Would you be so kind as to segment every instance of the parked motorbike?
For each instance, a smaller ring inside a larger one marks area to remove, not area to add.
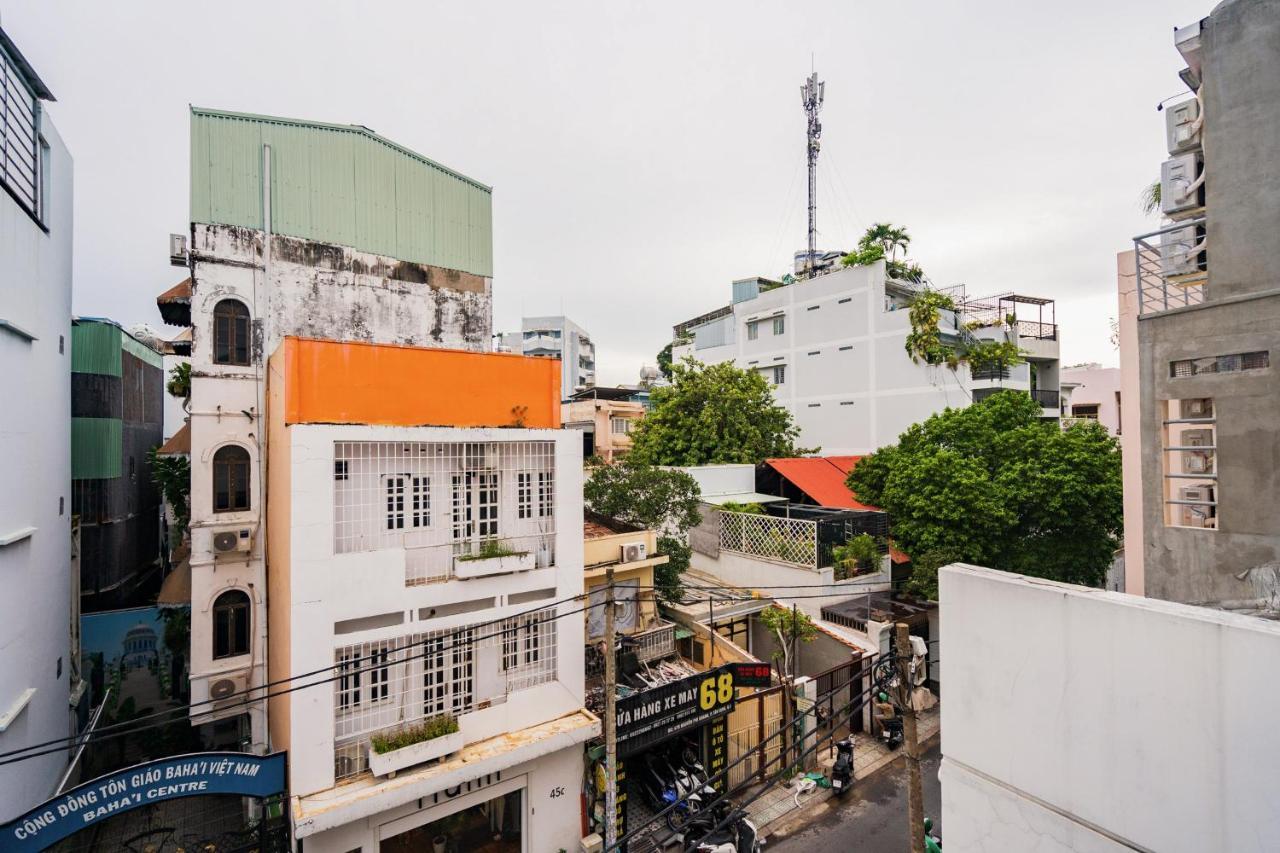
[[[884,741],[890,750],[895,750],[904,743],[904,737],[903,722],[900,717],[896,717],[881,721],[881,737]]]
[[[716,788],[710,784],[708,773],[695,754],[688,750],[683,750],[676,759],[679,766],[691,777],[696,791],[709,801],[714,800],[717,794]]]
[[[720,810],[709,810],[691,819],[684,828],[684,850],[688,853],[757,853],[764,847],[758,836],[758,829],[743,810],[735,809],[726,814],[712,814]],[[721,823],[720,829],[714,828]]]
[[[639,783],[651,808],[655,811],[660,811],[675,803],[675,807],[666,814],[667,826],[674,832],[680,832],[692,815],[696,813],[701,805],[701,797],[695,793],[683,795],[674,781],[667,779],[649,762],[645,762],[642,769],[638,774]]]
[[[831,771],[831,786],[837,796],[841,796],[852,787],[854,776],[854,759],[853,752],[854,748],[852,735],[834,743],[837,755]]]

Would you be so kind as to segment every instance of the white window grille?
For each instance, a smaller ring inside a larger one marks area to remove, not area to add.
[[[487,540],[497,540],[511,549],[535,554],[537,567],[554,566],[554,443],[547,441],[513,441],[505,442],[335,442],[334,477],[334,553],[343,554],[398,548],[405,550],[406,584],[441,582],[452,578],[455,556],[475,552]]]
[[[817,529],[814,521],[773,516],[721,511],[720,516],[720,549],[809,568],[817,568]]]
[[[615,417],[611,419],[611,432],[614,434],[630,434],[631,419]]]
[[[374,733],[403,729],[440,714],[460,716],[503,700],[509,695],[554,680],[556,673],[555,609],[551,608],[500,622],[463,629],[412,634],[388,641],[357,644],[335,650],[337,677],[334,683],[335,773],[340,781],[366,770],[369,741]],[[480,695],[484,685],[495,685],[497,695]]]

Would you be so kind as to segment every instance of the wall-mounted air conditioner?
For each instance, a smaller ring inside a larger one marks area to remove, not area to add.
[[[647,550],[645,542],[635,542],[621,545],[621,557],[620,562],[624,563],[637,562],[646,559],[646,552]]]
[[[1182,515],[1182,526],[1199,527],[1211,527],[1215,526],[1216,507],[1208,505],[1214,501],[1215,488],[1209,485],[1202,486],[1184,486],[1179,489],[1179,499],[1185,501],[1203,501],[1203,504],[1184,504],[1178,505]]]
[[[1200,253],[1195,251],[1198,245],[1197,229],[1192,226],[1171,231],[1161,235],[1160,252],[1160,270],[1162,275],[1167,276],[1189,275],[1199,271]]]
[[[176,266],[187,266],[188,262],[187,237],[182,234],[171,234],[169,237],[169,252],[171,265]]]
[[[1193,447],[1210,447],[1214,445],[1214,431],[1210,428],[1197,428],[1193,429],[1185,429],[1180,433],[1179,442],[1182,446]]]
[[[209,699],[216,703],[225,703],[229,704],[243,702],[246,698],[245,692],[248,688],[249,674],[247,670],[211,676],[209,680]]]
[[[215,528],[212,532],[211,547],[215,554],[224,554],[250,552],[254,534],[254,525],[239,525]]]
[[[1199,117],[1201,113],[1198,99],[1192,99],[1165,108],[1166,128],[1168,150],[1171,156],[1200,148],[1201,142]]]
[[[1197,180],[1200,174],[1199,156],[1195,151],[1175,156],[1164,162],[1161,167],[1161,212],[1174,220],[1182,218],[1200,206]]]
[[[1214,467],[1214,456],[1212,451],[1182,451],[1182,473],[1201,474],[1213,473]]]
[[[1181,409],[1182,417],[1187,418],[1208,418],[1214,416],[1213,398],[1188,398],[1181,401]]]

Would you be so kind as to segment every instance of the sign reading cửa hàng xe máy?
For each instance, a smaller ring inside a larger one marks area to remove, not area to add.
[[[229,752],[207,752],[162,759],[138,765],[97,778],[49,800],[0,828],[0,853],[40,851],[73,834],[121,812],[170,799],[208,794],[229,794],[263,798],[284,792],[286,785],[286,754],[281,752],[266,756]]]
[[[734,673],[730,664],[721,667],[648,689],[619,701],[617,707],[617,732],[619,752],[625,757],[677,734],[704,724],[731,712],[735,699]]]

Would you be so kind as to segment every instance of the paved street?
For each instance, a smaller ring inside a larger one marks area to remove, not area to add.
[[[794,822],[795,829],[785,834],[780,832],[769,836],[767,849],[772,853],[807,853],[819,849],[856,851],[860,853],[899,853],[906,849],[907,777],[905,761],[899,760],[857,784],[843,800],[829,799],[825,813],[811,820]],[[923,790],[925,815],[934,818],[936,832],[945,839],[940,822],[940,784],[938,778],[940,755],[938,742],[935,738],[925,752],[922,763]]]

